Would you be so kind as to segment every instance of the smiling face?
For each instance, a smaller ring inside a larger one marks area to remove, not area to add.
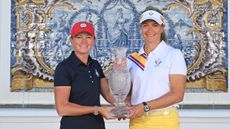
[[[161,41],[161,34],[162,34],[164,30],[164,26],[163,26],[159,24],[153,20],[145,20],[147,21],[143,21],[141,24],[141,33],[144,39],[145,43],[160,43]]]
[[[80,33],[74,37],[72,37],[71,36],[70,41],[76,54],[83,55],[88,55],[90,51],[95,43],[95,37],[89,34],[90,33],[83,32],[81,33]]]

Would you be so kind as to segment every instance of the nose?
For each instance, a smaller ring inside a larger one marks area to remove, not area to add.
[[[87,39],[84,35],[82,38],[82,43],[87,43]]]
[[[148,31],[151,31],[155,29],[155,27],[153,26],[149,26],[148,29]]]

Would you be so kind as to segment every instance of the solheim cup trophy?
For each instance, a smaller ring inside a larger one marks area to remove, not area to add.
[[[118,64],[113,66],[113,69],[109,76],[109,81],[110,89],[112,94],[115,99],[115,104],[114,102],[115,108],[110,111],[110,115],[114,117],[129,117],[129,112],[126,108],[125,102],[125,98],[126,98],[130,90],[131,81],[130,76],[130,74],[126,66],[121,64],[124,63],[124,58],[125,60],[127,48],[117,48],[114,50],[115,60],[115,64]]]

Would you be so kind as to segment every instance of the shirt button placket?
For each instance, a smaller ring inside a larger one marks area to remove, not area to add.
[[[94,81],[93,81],[92,75],[90,70],[88,72],[90,77],[92,85]],[[92,86],[93,86],[93,85]]]

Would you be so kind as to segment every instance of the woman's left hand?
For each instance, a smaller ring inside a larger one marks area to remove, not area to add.
[[[99,107],[98,110],[101,115],[107,120],[111,119],[115,119],[115,117],[112,117],[109,112],[111,110],[115,108],[116,107],[110,106],[101,106],[103,107]]]

